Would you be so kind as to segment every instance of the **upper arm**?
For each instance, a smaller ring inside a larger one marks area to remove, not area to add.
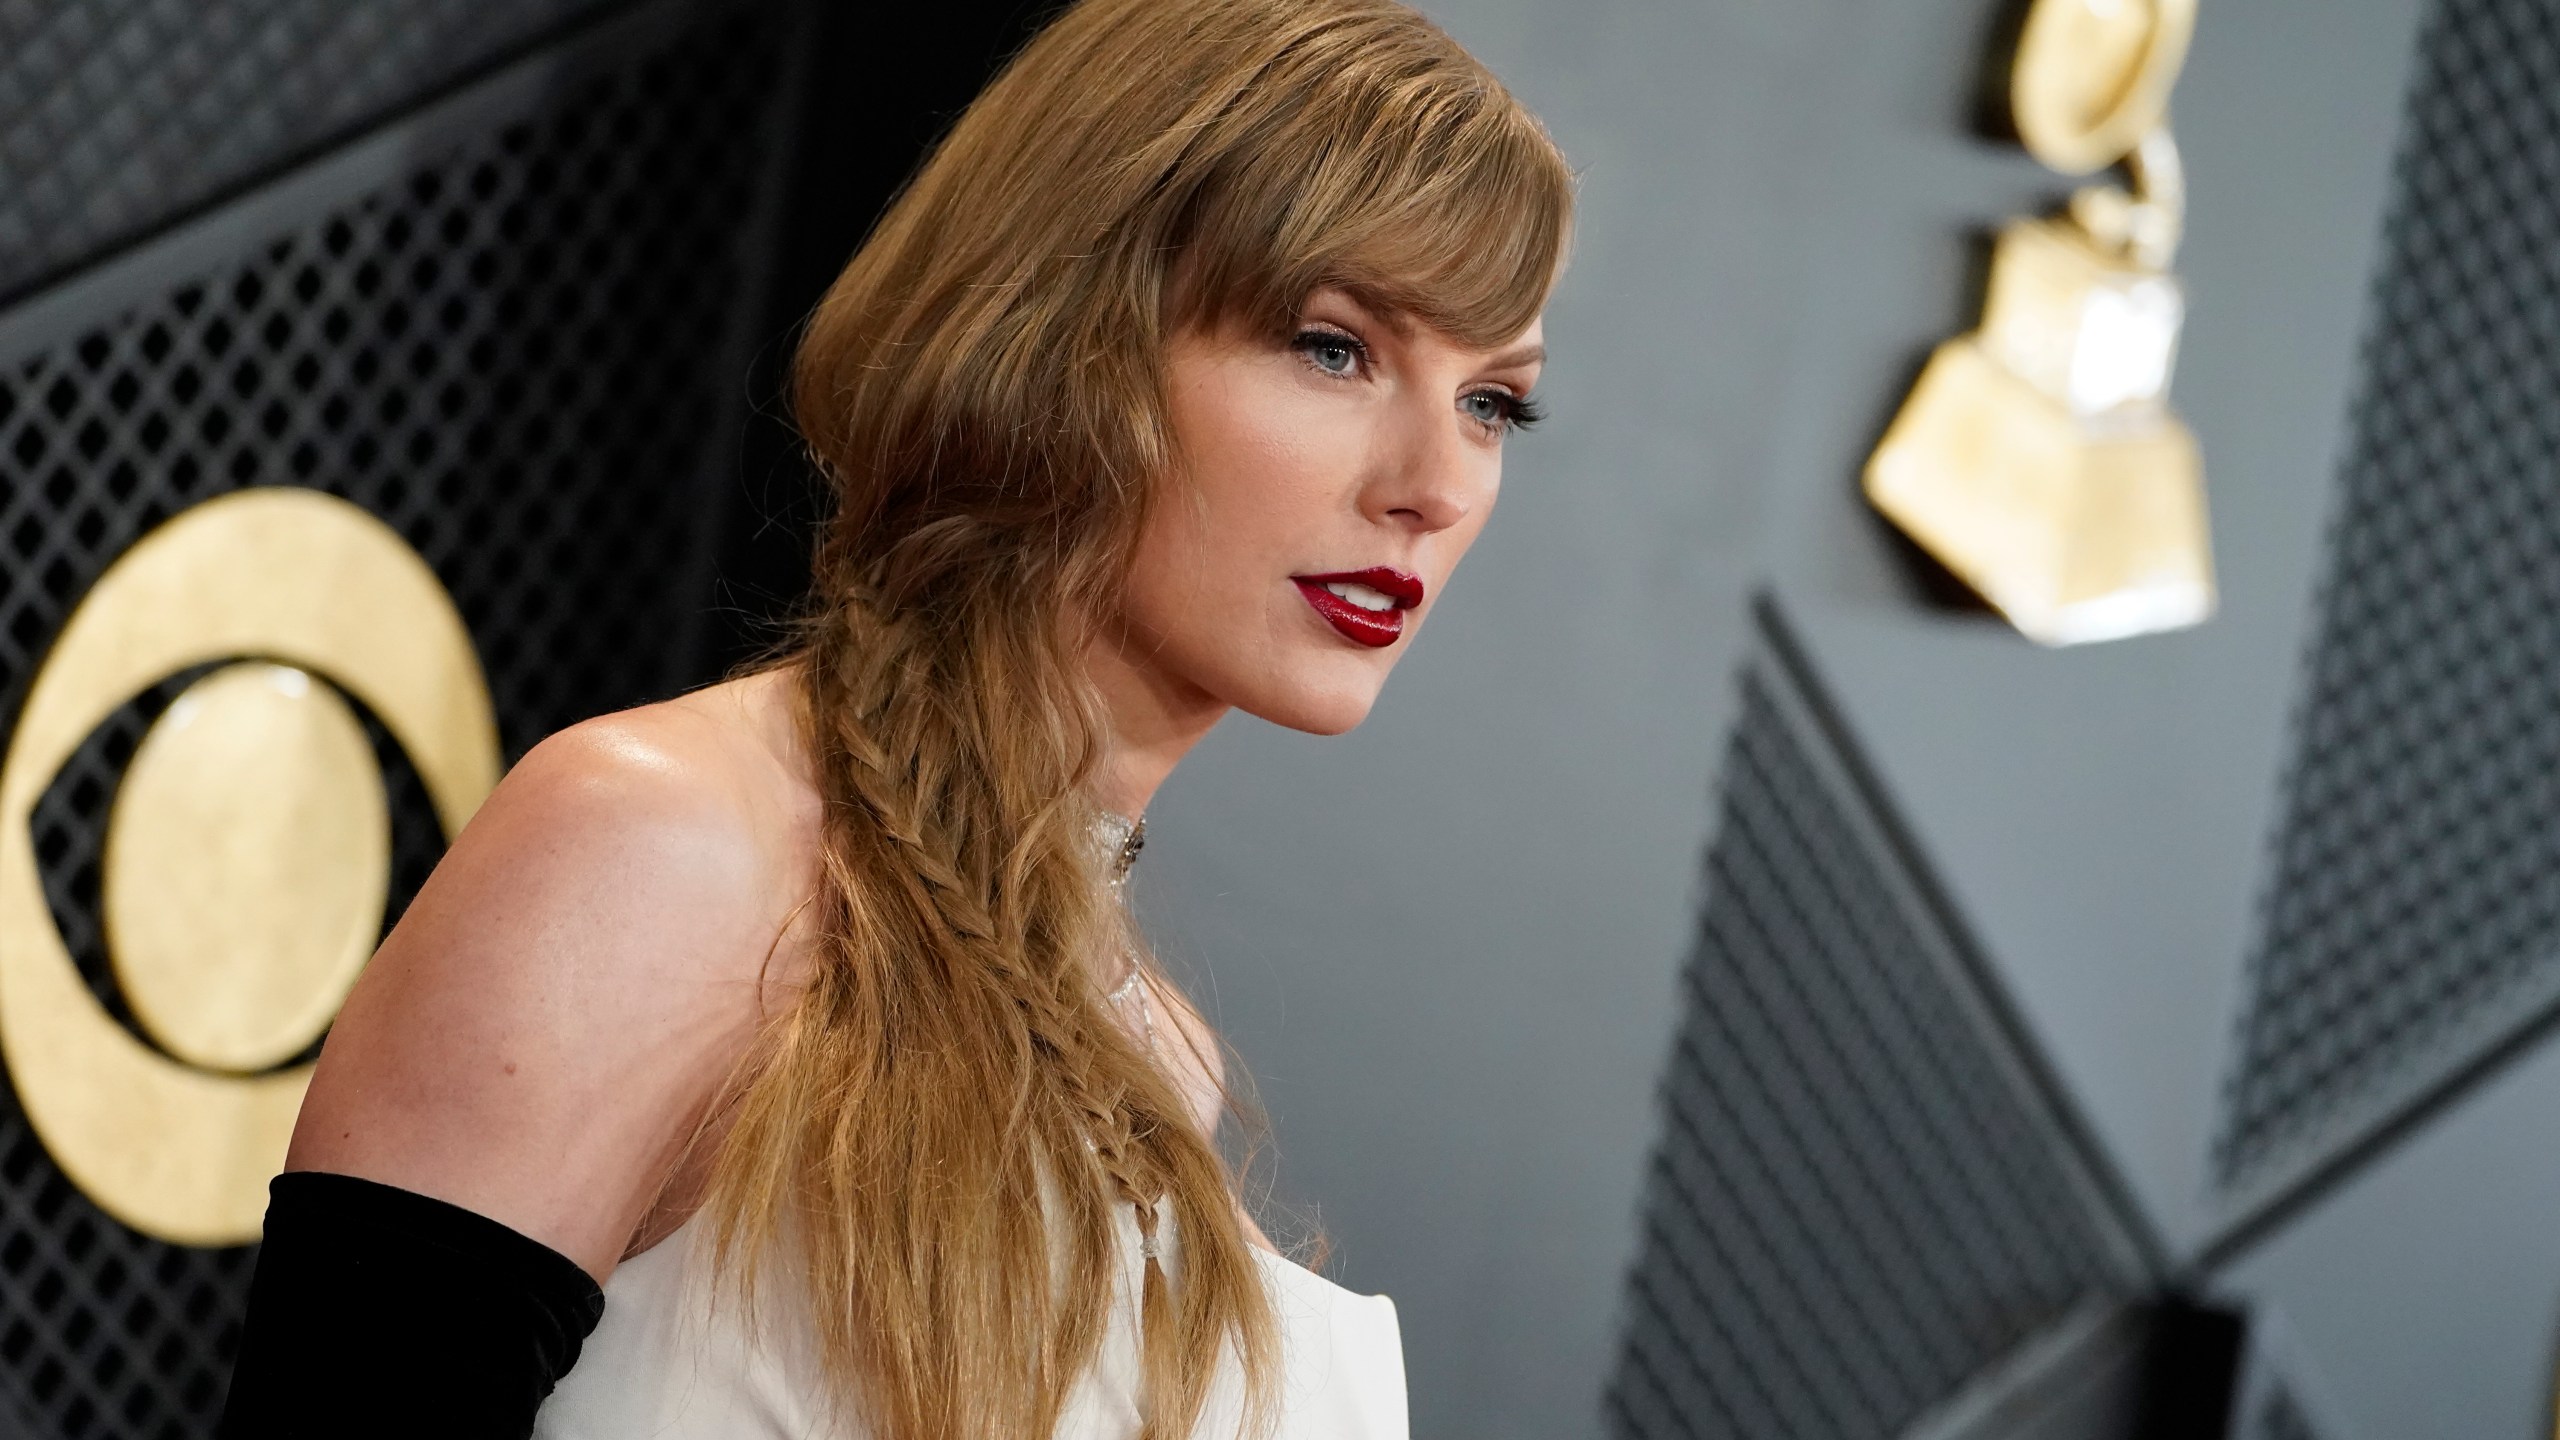
[[[294,1136],[287,1168],[342,1172],[420,1192],[487,1215],[564,1253],[600,1278],[608,1274],[770,1004],[765,968],[790,906],[768,834],[730,776],[679,716],[590,722],[543,743],[517,766],[465,829],[368,967],[330,1033]]]

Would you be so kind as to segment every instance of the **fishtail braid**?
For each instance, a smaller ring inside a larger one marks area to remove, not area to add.
[[[1027,726],[1036,761],[987,755],[990,687],[975,671],[991,651],[1032,649],[1002,662],[1019,670],[1037,662],[1037,640],[947,616],[936,626],[858,590],[838,597],[803,650],[800,694],[826,810],[828,876],[818,913],[836,955],[771,1046],[764,1071],[807,1069],[795,1052],[846,1032],[874,1036],[833,1090],[792,1100],[829,1113],[795,1163],[733,1169],[803,1198],[802,1224],[859,1224],[904,1232],[910,1264],[860,1275],[821,1270],[809,1277],[824,1336],[865,1351],[888,1377],[937,1363],[929,1338],[986,1287],[951,1262],[969,1249],[951,1232],[979,1228],[1026,1250],[1064,1240],[1065,1284],[1033,1293],[999,1329],[1024,1341],[1010,1377],[1000,1356],[958,1357],[952,1379],[987,1400],[970,1416],[925,1414],[921,1398],[939,1385],[893,1382],[862,1402],[885,1434],[1043,1434],[1099,1345],[1120,1250],[1112,1207],[1133,1210],[1142,1241],[1139,1316],[1148,1386],[1142,1397],[1146,1440],[1176,1440],[1199,1410],[1222,1338],[1237,1329],[1200,1286],[1172,1284],[1158,1244],[1167,1194],[1187,1183],[1231,1194],[1221,1161],[1191,1123],[1180,1094],[1102,1000],[1100,960],[1123,953],[1125,917],[1102,900],[1080,788],[1095,762],[1092,721]],[[982,1105],[990,1125],[919,1124],[905,1139],[884,1136],[859,1110],[948,1114]],[[740,1105],[730,1144],[770,1151],[784,1106]],[[1035,793],[996,796],[974,780],[1000,764],[1053,776]],[[1186,1249],[1232,1295],[1238,1273],[1209,1242]],[[1014,1138],[996,1155],[964,1153],[948,1137],[989,1132]],[[1180,1213],[1184,1235],[1215,1238],[1231,1213]],[[755,1249],[757,1227],[733,1222],[721,1233],[725,1254]],[[924,1190],[883,1205],[904,1175]],[[904,1290],[894,1305],[865,1305],[862,1297]]]

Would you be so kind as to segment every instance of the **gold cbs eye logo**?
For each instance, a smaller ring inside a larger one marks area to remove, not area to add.
[[[182,512],[121,555],[80,602],[33,679],[0,770],[0,1054],[29,1121],[67,1177],[120,1222],[168,1241],[199,1246],[245,1243],[259,1236],[267,1181],[280,1167],[312,1067],[278,1068],[322,1034],[371,952],[385,915],[390,855],[388,798],[372,745],[342,693],[363,702],[408,754],[450,839],[496,783],[500,763],[489,693],[462,620],[431,569],[390,527],[353,504],[311,490],[266,487],[233,493]],[[102,915],[115,980],[153,1047],[119,1025],[81,979],[46,906],[31,834],[31,812],[62,766],[95,727],[150,684],[201,665],[217,665],[171,703],[141,741],[113,799],[101,878]]]

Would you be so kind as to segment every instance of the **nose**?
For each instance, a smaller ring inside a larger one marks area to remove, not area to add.
[[[1378,460],[1362,496],[1362,508],[1371,520],[1422,535],[1454,528],[1491,501],[1499,476],[1499,451],[1472,440],[1459,428],[1466,423],[1451,407],[1424,403],[1398,406],[1392,442],[1379,447]]]

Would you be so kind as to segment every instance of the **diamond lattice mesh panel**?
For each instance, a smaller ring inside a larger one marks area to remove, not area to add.
[[[2080,1301],[2123,1288],[2138,1265],[2013,1074],[1891,867],[1793,708],[1781,703],[1774,668],[1762,662],[1746,672],[1742,714],[1732,738],[1697,950],[1683,980],[1685,1011],[1663,1090],[1664,1134],[1648,1180],[1627,1340],[1607,1404],[1619,1436],[1884,1440]]]
[[[0,706],[13,707],[71,605],[136,537],[188,505],[246,485],[308,485],[352,498],[392,524],[432,564],[463,612],[486,667],[510,757],[562,724],[669,689],[687,676],[711,535],[706,479],[727,462],[755,310],[758,220],[773,204],[793,9],[766,5],[678,26],[674,11],[584,38],[533,86],[494,82],[416,121],[402,175],[366,189],[316,187],[309,211],[219,255],[182,230],[80,282],[97,317],[32,343],[0,314]],[[0,1102],[0,1413],[0,1429],[49,1437],[206,1435],[219,1404],[251,1252],[184,1250],[133,1233],[104,1216],[57,1173],[12,1103]],[[96,931],[97,857],[117,773],[171,685],[158,686],[104,724],[53,780],[34,820],[48,898],[93,988],[113,994]],[[396,903],[413,888],[439,843],[412,772],[394,755]],[[243,200],[275,211],[308,174]]]
[[[120,0],[0,0],[0,296],[217,195],[341,131],[414,100],[567,17],[598,8],[602,0]]]
[[[2552,485],[2560,470],[2560,9],[2542,0],[2442,0],[2420,40],[2312,649],[2216,1161],[2233,1194],[2269,1195],[2441,1090],[2560,1000],[2560,515]]]

